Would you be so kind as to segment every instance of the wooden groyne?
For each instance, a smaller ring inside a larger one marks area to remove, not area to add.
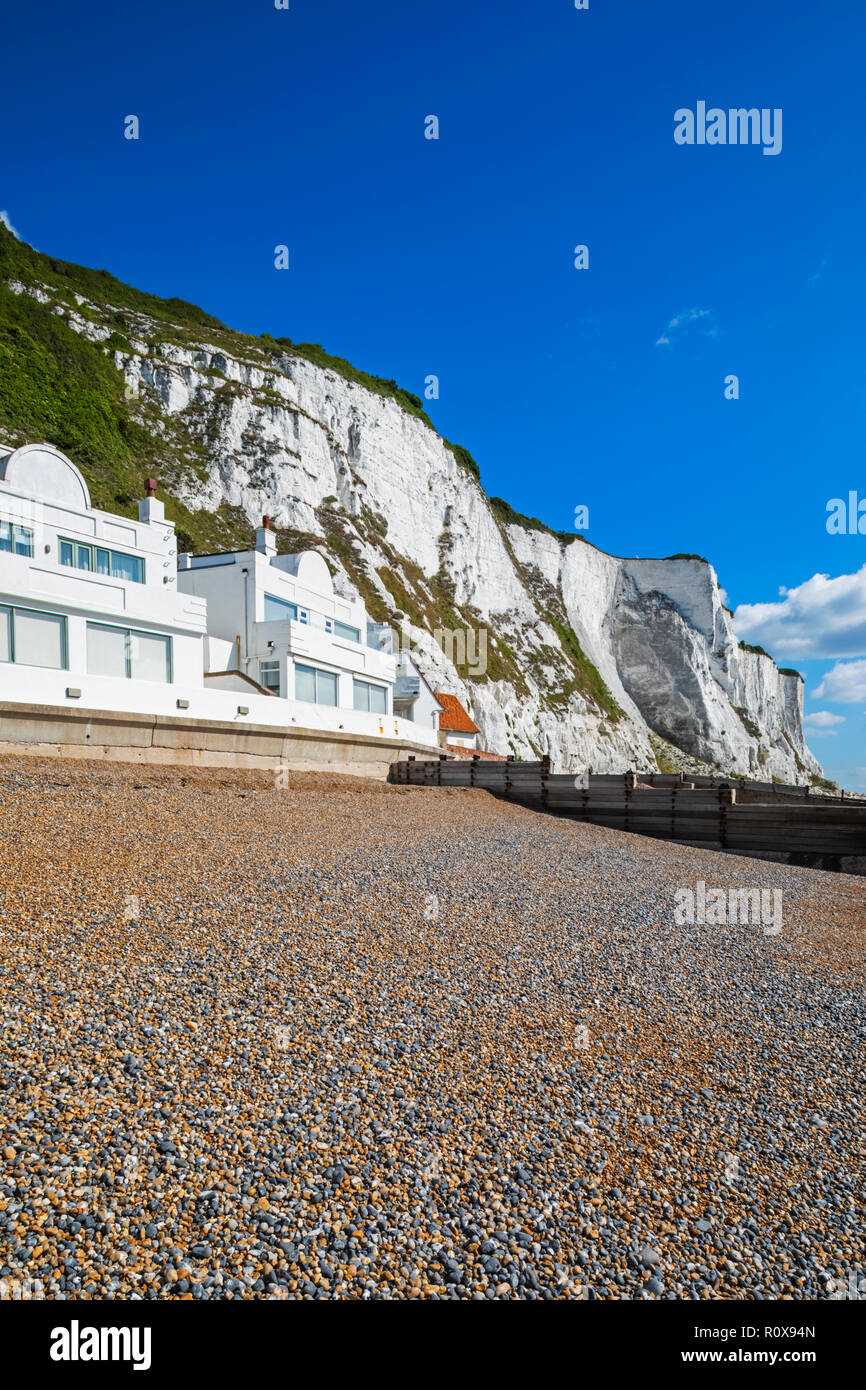
[[[391,781],[408,784],[480,788],[530,808],[656,838],[702,844],[744,854],[772,853],[825,861],[866,856],[866,801],[814,793],[811,788],[749,780],[664,774],[573,775],[552,773],[548,759],[536,762],[433,759],[424,761],[412,757],[392,765]]]

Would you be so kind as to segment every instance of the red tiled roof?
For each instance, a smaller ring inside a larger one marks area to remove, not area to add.
[[[447,744],[446,747],[448,752],[454,753],[458,758],[469,759],[476,757],[482,760],[507,761],[507,756],[485,751],[473,751],[461,745]]]
[[[437,701],[443,706],[444,712],[439,715],[439,726],[440,730],[465,733],[476,733],[480,732],[456,696],[435,691],[434,694]]]

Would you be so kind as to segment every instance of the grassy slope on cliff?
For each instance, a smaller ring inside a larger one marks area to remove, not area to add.
[[[147,350],[157,356],[163,341],[191,346],[204,342],[264,367],[285,354],[301,357],[376,394],[393,398],[402,409],[433,429],[420,399],[392,381],[370,375],[315,346],[265,334],[258,338],[235,332],[198,307],[178,298],[162,299],[126,285],[108,273],[54,259],[20,242],[0,223],[0,434],[12,444],[44,439],[66,452],[84,472],[95,506],[123,515],[134,516],[143,476],[157,474],[169,518],[177,525],[179,547],[201,552],[244,547],[252,542],[253,530],[242,510],[223,505],[216,512],[190,511],[173,495],[180,481],[203,477],[210,463],[205,445],[182,417],[161,413],[155,404],[136,399],[133,407],[124,396],[124,378],[114,365],[113,350],[130,351],[130,338],[140,338],[147,318]],[[477,626],[473,615],[456,611],[445,572],[426,580],[406,558],[393,556],[379,538],[392,563],[378,574],[399,608],[432,632],[436,627]],[[577,689],[615,721],[621,714],[599,674],[579,648],[574,634],[556,626],[569,676],[558,699]],[[323,508],[327,548],[346,565],[375,617],[391,616],[362,567],[352,563],[355,554],[345,525],[358,532],[357,521]],[[519,693],[526,693],[525,678],[507,643],[493,634],[486,679],[508,679]],[[490,505],[502,532],[507,523],[548,530],[542,523],[523,517],[497,497]],[[466,449],[443,440],[467,474],[480,482],[479,467]],[[99,325],[105,341],[93,341],[71,326],[72,315]],[[281,537],[281,550],[320,541],[287,530]],[[44,285],[52,303],[7,288],[15,281],[32,290]],[[554,532],[564,544],[579,537]]]

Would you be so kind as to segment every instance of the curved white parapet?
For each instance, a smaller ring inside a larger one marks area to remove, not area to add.
[[[48,443],[24,445],[0,460],[0,478],[11,489],[44,501],[80,509],[90,509],[90,496],[84,477],[78,469],[66,456]]]
[[[277,556],[270,562],[276,567],[297,578],[299,584],[307,588],[314,593],[331,597],[334,593],[332,576],[323,554],[319,550],[312,549],[302,552]]]

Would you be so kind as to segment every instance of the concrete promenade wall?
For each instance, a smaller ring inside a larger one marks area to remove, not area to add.
[[[291,770],[340,772],[386,780],[390,765],[411,755],[430,757],[429,745],[352,733],[245,723],[225,722],[175,716],[112,712],[75,707],[0,702],[0,754],[34,755],[58,758],[77,758],[165,765],[276,769],[279,764]]]

